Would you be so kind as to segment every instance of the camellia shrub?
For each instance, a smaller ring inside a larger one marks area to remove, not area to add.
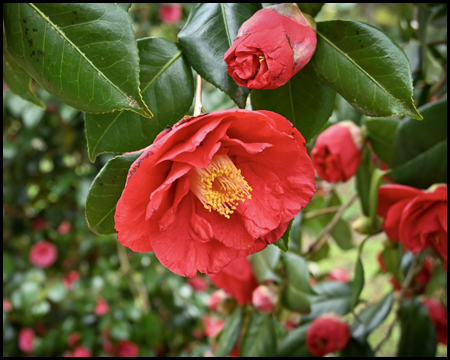
[[[428,356],[447,355],[447,4],[242,3],[154,4],[107,3],[103,4],[42,4],[8,3],[4,5],[3,50],[3,167],[4,171],[3,254],[3,351],[6,356],[306,356]]]

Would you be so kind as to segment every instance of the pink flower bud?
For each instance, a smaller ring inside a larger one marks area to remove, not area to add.
[[[92,354],[91,350],[83,346],[78,346],[74,349],[73,356],[74,357],[92,357]]]
[[[328,275],[328,280],[333,281],[338,281],[342,282],[347,283],[349,279],[348,278],[348,274],[345,269],[337,268],[335,269],[333,269]]]
[[[105,299],[104,299],[101,297],[99,297],[96,302],[95,310],[95,314],[98,316],[102,316],[109,312],[109,306]]]
[[[212,317],[207,315],[202,318],[205,328],[205,335],[208,337],[213,338],[217,336],[220,333],[224,326],[224,321],[222,320],[217,320]]]
[[[57,229],[57,230],[60,235],[64,235],[68,234],[71,230],[72,225],[71,224],[69,221],[65,220],[62,222],[61,222]]]
[[[252,296],[252,305],[263,314],[272,314],[275,310],[276,305],[278,301],[278,291],[277,287],[272,285],[270,286],[260,285],[253,291]]]
[[[81,338],[81,335],[77,332],[73,332],[75,333],[71,333],[68,337],[68,341],[69,347],[74,347],[78,342]]]
[[[32,246],[29,256],[30,262],[34,265],[41,268],[46,268],[51,266],[56,261],[58,253],[57,254],[57,249],[55,245],[45,240],[42,240],[36,244]]]
[[[230,297],[224,290],[220,289],[215,291],[210,295],[210,297],[208,303],[208,308],[213,311],[218,311],[218,305],[223,302]]]
[[[195,291],[201,291],[199,292],[206,291],[208,288],[208,284],[204,277],[197,275],[196,277],[191,279],[190,277],[187,281],[187,282],[194,290]]]
[[[167,24],[176,24],[182,17],[182,8],[180,4],[178,3],[174,3],[170,5],[160,5],[159,12],[159,17],[161,21]]]
[[[80,278],[80,276],[78,272],[74,270],[72,271],[64,277],[63,282],[67,290],[71,290],[73,287],[74,283],[78,281]]]
[[[18,339],[18,345],[20,350],[26,353],[31,353],[33,349],[34,343],[34,339],[35,335],[34,331],[30,328],[24,328],[19,332]]]
[[[13,307],[9,299],[5,298],[3,300],[3,311],[6,312],[10,312],[13,308]]]

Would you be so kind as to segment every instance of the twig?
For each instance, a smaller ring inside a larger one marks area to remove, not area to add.
[[[195,99],[193,116],[197,116],[201,114],[202,112],[202,79],[200,75],[197,75],[197,82],[195,95]]]
[[[390,337],[394,327],[399,319],[400,313],[401,304],[403,303],[406,291],[410,286],[417,272],[417,265],[419,262],[419,255],[416,255],[414,258],[407,275],[403,282],[399,297],[397,301],[398,303],[398,308],[396,312],[395,317],[393,321],[390,325],[387,331],[385,336],[379,343],[374,350],[374,354],[377,353]]]
[[[316,253],[323,245],[326,242],[327,238],[338,222],[347,208],[356,200],[358,194],[354,194],[348,202],[341,206],[327,226],[323,230],[316,239],[314,243],[310,247],[305,256],[310,257]]]
[[[338,211],[341,207],[339,204],[338,206],[334,206],[321,209],[309,212],[304,214],[303,217],[305,219],[309,219],[318,216],[326,214],[331,213]]]

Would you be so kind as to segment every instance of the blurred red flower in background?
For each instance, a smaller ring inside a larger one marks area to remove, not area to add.
[[[74,270],[73,269],[70,273],[65,276],[64,275],[63,283],[67,290],[71,290],[73,286],[73,284],[79,280],[80,278],[78,271]]]
[[[339,268],[337,268],[330,271],[327,277],[329,281],[338,281],[343,282],[345,283],[349,281],[349,279],[348,274],[346,270]]]
[[[109,306],[107,302],[104,298],[100,297],[96,300],[95,313],[98,316],[102,316],[109,312]]]
[[[408,186],[400,185],[384,185],[379,188],[378,197],[378,214],[384,218],[383,229],[392,241],[400,240],[404,246],[411,250],[414,254],[429,247],[434,248],[441,256],[444,260],[446,268],[447,256],[447,185],[438,185],[433,187],[428,191],[419,190]]]
[[[208,282],[201,276],[197,275],[195,278],[189,279],[188,278],[187,282],[194,290],[195,291],[206,291],[208,288]]]
[[[69,347],[74,347],[78,342],[81,338],[81,337],[80,333],[76,332],[72,333],[68,336],[68,341]]]
[[[9,299],[5,298],[3,298],[3,311],[6,312],[10,312],[13,308],[13,307]]]
[[[351,178],[355,173],[361,161],[364,147],[364,139],[360,128],[351,121],[343,121],[329,127],[319,135],[312,151],[311,156],[314,167],[320,177],[327,182],[333,183],[341,181],[345,182]]]
[[[46,268],[51,266],[56,261],[58,253],[55,245],[45,240],[42,240],[37,243],[31,247],[29,258],[30,262],[34,265],[41,268]]]
[[[76,346],[74,350],[72,356],[75,357],[92,357],[92,353],[91,350],[86,347],[82,346]]]
[[[205,335],[208,337],[213,338],[217,336],[220,333],[224,326],[224,321],[222,320],[218,320],[208,315],[207,315],[202,318],[203,323],[205,327]]]
[[[251,301],[253,290],[257,288],[259,285],[254,275],[250,264],[247,258],[240,258],[233,261],[221,271],[216,274],[212,274],[208,275],[212,281],[214,285],[224,290],[235,298],[242,306]]]
[[[21,329],[18,335],[18,345],[20,350],[26,353],[31,353],[33,349],[35,333],[34,333],[33,329],[29,328],[25,328]]]
[[[423,300],[423,303],[428,310],[429,316],[435,327],[438,339],[438,342],[444,345],[447,345],[447,310],[442,303],[435,299],[431,298]]]
[[[61,222],[57,229],[57,230],[60,235],[64,235],[68,234],[71,230],[72,226],[70,222],[66,220],[62,221],[64,222]]]
[[[161,21],[167,24],[174,24],[181,20],[182,16],[182,8],[180,4],[178,3],[173,3],[170,5],[160,5],[159,12],[159,17]]]
[[[139,350],[138,346],[134,343],[130,341],[124,340],[122,340],[118,342],[117,347],[117,355],[120,357],[137,357],[139,354]]]
[[[264,314],[270,314],[274,312],[279,297],[279,293],[277,287],[273,285],[260,285],[252,292],[252,303],[253,307],[259,311]]]
[[[215,112],[195,117],[187,117],[171,130],[160,133],[156,139],[131,166],[125,187],[116,207],[115,224],[119,242],[135,251],[144,252],[154,251],[161,264],[177,274],[190,277],[196,276],[198,270],[204,273],[217,273],[233,260],[262,250],[269,244],[275,242],[286,230],[290,220],[309,202],[315,191],[314,171],[306,150],[304,137],[283,116],[267,111],[233,110]]]
[[[48,224],[47,220],[46,220],[42,218],[38,218],[33,221],[32,228],[34,231],[38,231],[47,228]]]
[[[312,354],[317,357],[321,357],[327,354],[342,350],[346,346],[350,339],[350,331],[348,325],[339,318],[338,316],[329,314],[321,316],[312,321],[307,331],[306,340],[307,347]]]

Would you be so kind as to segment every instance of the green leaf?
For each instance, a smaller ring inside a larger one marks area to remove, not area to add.
[[[90,229],[98,235],[102,235],[115,233],[114,224],[114,217],[116,205],[123,191],[129,169],[134,161],[138,158],[141,153],[134,153],[115,157],[109,161],[98,174],[92,183],[87,196],[85,213],[87,222]]]
[[[220,334],[220,336],[215,354],[216,357],[222,357],[226,356],[231,352],[235,345],[239,337],[240,332],[242,323],[243,313],[242,308],[238,306],[235,310],[231,315],[227,317],[224,327]]]
[[[138,52],[130,19],[124,7],[111,3],[52,3],[42,4],[7,3],[4,7],[5,28],[8,52],[43,88],[60,100],[73,107],[86,112],[102,113],[125,109],[131,110],[147,117],[153,116],[141,96],[139,88],[139,63]]]
[[[387,295],[380,301],[364,309],[358,316],[355,320],[351,328],[352,337],[359,341],[363,346],[370,333],[382,323],[390,312],[393,304],[393,296],[392,292]]]
[[[304,323],[312,321],[319,316],[330,312],[334,312],[342,316],[350,312],[350,301],[352,294],[352,290],[349,284],[335,281],[329,282],[322,282],[315,285],[313,289],[317,296],[311,297],[311,313],[302,316],[301,322]]]
[[[341,352],[341,357],[360,357],[358,358],[365,357],[373,357],[375,356],[373,351],[371,348],[370,344],[366,341],[364,341],[361,345],[361,343],[352,338],[351,338],[349,342],[346,346]]]
[[[294,220],[295,218],[290,221],[290,222],[287,229],[281,238],[274,243],[272,244],[274,245],[284,252],[287,252],[289,249],[289,240],[291,231],[293,226]]]
[[[378,189],[381,184],[382,177],[389,171],[384,171],[379,169],[375,169],[372,174],[370,185],[369,202],[369,216],[371,220],[372,224],[372,229],[376,229],[377,221],[378,194]]]
[[[359,297],[361,293],[364,286],[364,270],[360,256],[359,252],[355,268],[355,274],[354,278],[352,282],[352,289],[351,308],[353,309],[359,301]]]
[[[293,123],[295,126],[305,138],[308,143],[314,136],[318,134],[331,115],[333,110],[335,98],[335,92],[323,83],[317,76],[311,64],[308,64],[284,85],[276,89],[270,90],[253,90],[251,94],[251,101],[253,110],[267,110],[275,112],[283,116]]]
[[[23,99],[44,109],[45,109],[45,106],[35,93],[33,91],[31,87],[32,78],[9,54],[6,49],[6,44],[5,33],[3,33],[3,75],[4,81],[10,90],[19,96]]]
[[[362,114],[358,111],[346,101],[343,97],[338,94],[336,96],[337,116],[337,120],[340,121],[344,121],[349,120],[353,122],[357,125],[360,126],[361,124]]]
[[[301,228],[303,216],[303,212],[301,210],[295,217],[293,220],[292,227],[289,236],[289,245],[291,249],[296,251],[300,251],[301,247],[301,236],[302,234],[300,230]]]
[[[386,164],[390,165],[392,160],[393,146],[397,128],[400,122],[397,118],[379,118],[377,119],[366,119],[364,123],[365,129],[373,150],[380,160]]]
[[[187,59],[196,72],[209,82],[223,91],[241,108],[244,108],[250,90],[246,88],[238,86],[229,74],[227,74],[227,65],[224,60],[224,54],[229,49],[236,38],[240,26],[247,20],[257,11],[261,9],[261,3],[201,3],[193,8],[185,25],[178,35],[179,42]]]
[[[193,78],[191,69],[184,58],[178,44],[168,40],[156,38],[145,38],[137,41],[140,61],[140,79],[143,97],[145,101],[154,112],[154,118],[149,120],[134,112],[125,111],[103,114],[86,114],[85,118],[86,126],[86,135],[90,160],[94,161],[97,155],[106,152],[121,153],[139,150],[151,144],[157,135],[168,125],[172,125],[178,121],[184,116],[191,106],[194,94]]]
[[[365,147],[364,154],[361,162],[357,170],[356,175],[356,186],[361,204],[362,210],[364,215],[368,216],[370,211],[369,199],[370,189],[370,182],[372,174],[373,168],[370,157],[371,157],[371,153],[367,147]]]
[[[306,346],[306,334],[310,324],[300,326],[288,333],[288,334],[282,341],[280,345],[279,349],[277,353],[277,357],[283,358],[284,357],[312,357],[312,355],[309,351]]]
[[[402,49],[388,36],[376,28],[365,23],[345,20],[332,20],[334,21],[318,22],[317,27],[317,48],[312,59],[312,63],[317,73],[325,83],[336,91],[361,113],[366,115],[379,117],[401,114],[419,119],[421,118],[414,105],[412,98],[412,77],[409,61]]]
[[[284,264],[288,282],[283,297],[284,304],[288,309],[302,313],[306,313],[310,312],[311,305],[309,297],[314,294],[314,292],[309,282],[310,278],[309,272],[306,261],[301,257],[293,253],[284,253],[282,256],[282,260]]]
[[[298,3],[298,5],[301,11],[313,17],[315,17],[323,7],[324,3]]]
[[[274,270],[278,262],[281,253],[279,249],[272,246],[268,246],[263,250],[250,256],[250,262],[255,276],[260,284],[266,280],[272,280],[278,282],[281,280],[279,276],[275,274]]]
[[[411,298],[404,301],[401,306],[399,313],[401,329],[401,335],[398,347],[398,357],[435,357],[437,348],[437,336],[434,326],[429,317],[426,307],[416,298]]]
[[[419,109],[425,119],[421,122],[418,122],[413,119],[409,118],[402,121],[399,126],[396,135],[393,148],[392,171],[389,175],[396,182],[418,188],[427,188],[435,183],[447,183],[447,100],[442,100],[437,102],[425,105]]]
[[[311,256],[310,260],[314,262],[319,262],[319,261],[327,258],[330,250],[330,246],[328,242],[325,242],[323,246],[319,247],[321,248]]]
[[[399,244],[389,241],[392,246],[386,246],[381,253],[382,259],[385,265],[388,272],[394,275],[396,279],[400,284],[403,283],[404,278],[400,267],[402,254],[399,246],[393,247]]]
[[[262,314],[254,311],[251,316],[248,327],[240,347],[240,357],[271,357],[275,356],[276,346],[275,328],[273,320],[271,316]]]

